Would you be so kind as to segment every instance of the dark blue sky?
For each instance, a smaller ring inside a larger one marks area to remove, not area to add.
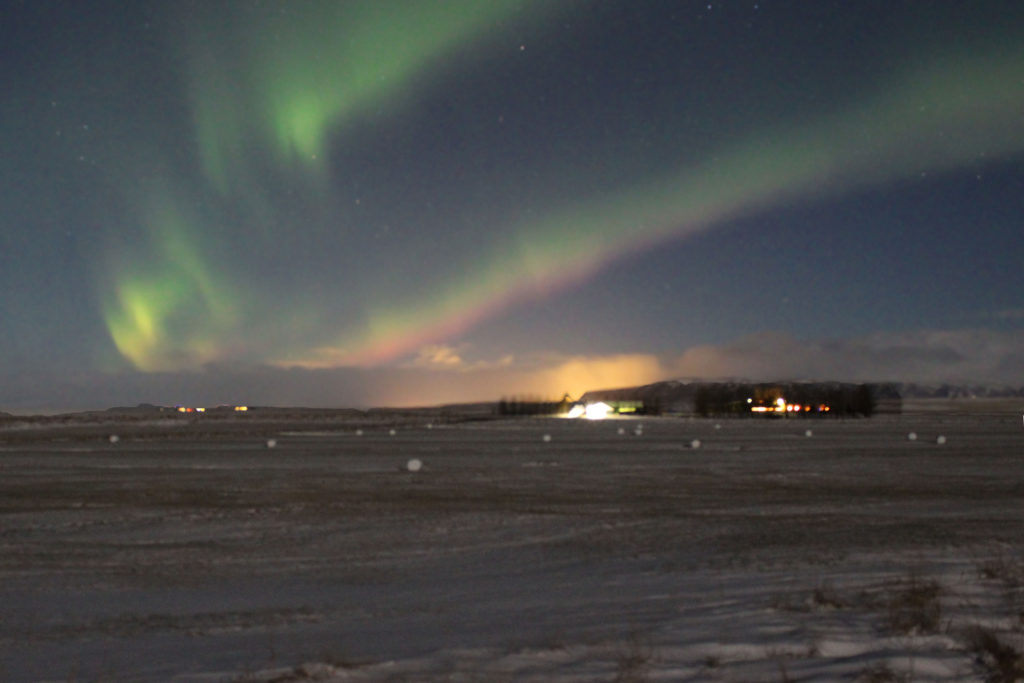
[[[58,410],[137,402],[367,404],[477,400],[515,393],[555,394],[683,376],[1024,383],[1024,239],[1024,4],[1000,2],[705,2],[470,0],[439,2],[38,2],[6,2],[0,26],[2,154],[0,158],[0,410]]]

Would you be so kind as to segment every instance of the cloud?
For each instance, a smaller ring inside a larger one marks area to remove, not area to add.
[[[447,345],[428,345],[420,349],[409,364],[409,367],[451,369],[464,368],[465,363],[455,348]]]
[[[998,320],[1005,321],[1019,321],[1024,320],[1024,308],[1018,308],[1014,309],[1005,309],[997,311],[992,314],[992,317]]]
[[[752,379],[831,379],[855,381],[982,382],[1017,385],[1024,384],[1024,331],[999,331],[983,329],[959,330],[917,330],[897,332],[883,332],[846,340],[800,340],[786,334],[770,332],[747,336],[722,345],[694,347],[683,353],[670,367],[675,375],[694,378],[741,377]]]
[[[211,364],[198,371],[145,373],[136,371],[102,374],[23,376],[11,370],[1,378],[0,409],[18,412],[62,412],[142,403],[212,405],[227,403],[321,407],[418,406],[497,400],[502,397],[527,396],[556,399],[567,393],[576,398],[587,390],[638,385],[669,379],[717,379],[729,377],[768,381],[809,379],[855,381],[902,381],[926,383],[978,383],[1024,386],[1024,330],[965,329],[882,332],[851,339],[801,339],[779,332],[763,332],[716,345],[698,345],[669,358],[651,354],[567,355],[547,354],[521,358],[466,360],[464,347],[426,346],[405,364],[380,367],[310,368]]]

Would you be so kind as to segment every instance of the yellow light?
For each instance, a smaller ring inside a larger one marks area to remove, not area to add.
[[[241,406],[235,406],[234,409],[237,412],[244,412],[248,410],[248,407],[243,405],[239,405]]]
[[[786,404],[785,399],[780,397],[776,400],[776,404],[780,407],[785,406]]]

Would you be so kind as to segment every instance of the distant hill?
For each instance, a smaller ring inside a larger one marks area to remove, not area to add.
[[[937,398],[956,399],[969,398],[1011,398],[1024,397],[1024,387],[1014,387],[1006,385],[964,384],[950,384],[946,383],[934,385],[913,383],[896,383],[894,385],[902,397],[910,399]]]
[[[128,407],[112,407],[103,412],[114,413],[118,413],[122,414],[127,413],[156,413],[173,410],[173,408],[164,407],[146,403],[141,403],[136,406]]]

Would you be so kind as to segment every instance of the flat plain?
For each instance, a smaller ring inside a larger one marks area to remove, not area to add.
[[[0,680],[286,681],[703,680],[1012,680],[1024,670],[1024,426],[1016,407],[997,410],[924,410],[848,420],[642,418],[593,421],[535,418],[457,422],[425,413],[266,421],[255,414],[224,420],[38,422],[9,419],[0,427]]]

